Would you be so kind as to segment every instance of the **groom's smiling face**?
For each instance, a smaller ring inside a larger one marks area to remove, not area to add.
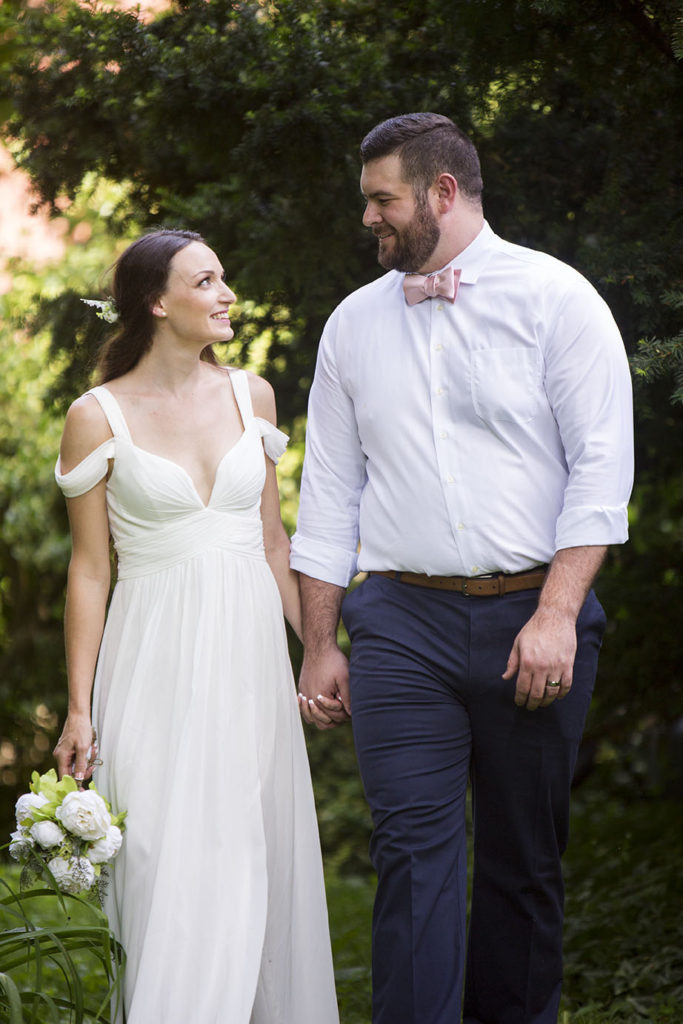
[[[416,196],[413,186],[403,179],[400,158],[395,154],[366,162],[363,168],[360,185],[366,204],[363,220],[364,225],[372,230],[378,241],[378,261],[383,268],[409,272],[417,272],[422,270],[437,247],[441,236],[438,220],[432,205],[432,197],[429,192],[424,196]]]

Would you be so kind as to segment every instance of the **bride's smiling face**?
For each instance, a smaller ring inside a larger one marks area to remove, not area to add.
[[[236,297],[224,280],[224,271],[215,253],[202,242],[191,242],[172,257],[166,288],[151,310],[158,321],[159,327],[181,339],[201,343],[203,347],[209,344],[230,341],[234,334],[230,323],[229,310]]]

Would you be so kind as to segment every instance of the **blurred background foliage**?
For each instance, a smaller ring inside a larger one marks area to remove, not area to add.
[[[33,768],[46,770],[66,700],[60,619],[69,546],[64,507],[51,477],[64,411],[86,387],[106,327],[78,299],[107,294],[106,269],[130,237],[159,225],[199,229],[219,254],[240,303],[236,337],[222,356],[266,375],[276,387],[281,421],[293,439],[280,468],[284,519],[294,529],[305,426],[305,409],[320,330],[332,307],[349,291],[378,275],[374,243],[361,226],[358,143],[378,120],[412,109],[445,112],[472,136],[480,151],[485,179],[485,212],[493,228],[509,240],[548,251],[582,270],[611,305],[632,361],[636,396],[637,474],[631,509],[631,543],[612,552],[597,587],[610,620],[576,784],[598,779],[621,799],[680,799],[683,795],[683,645],[681,625],[683,578],[683,348],[679,316],[683,303],[681,182],[683,3],[672,0],[464,0],[452,5],[426,0],[176,0],[153,13],[97,2],[4,0],[0,8],[0,116],[13,160],[29,175],[39,200],[63,226],[67,245],[62,260],[40,268],[15,260],[8,268],[13,284],[0,297],[0,822],[9,822],[13,803]],[[368,818],[357,777],[350,730],[308,735],[326,857],[343,874],[367,874]]]

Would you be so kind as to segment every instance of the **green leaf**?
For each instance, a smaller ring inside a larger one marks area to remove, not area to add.
[[[0,973],[0,988],[4,993],[7,1000],[9,1013],[8,1024],[22,1024],[23,1020],[21,997],[15,984],[11,978],[5,973]]]

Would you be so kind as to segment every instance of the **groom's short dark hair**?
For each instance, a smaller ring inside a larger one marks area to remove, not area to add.
[[[447,116],[432,113],[410,113],[390,118],[375,126],[362,141],[360,151],[363,163],[396,153],[400,159],[403,179],[412,185],[418,197],[423,197],[439,175],[445,172],[452,174],[464,196],[473,203],[480,204],[483,185],[478,155],[474,144]]]

